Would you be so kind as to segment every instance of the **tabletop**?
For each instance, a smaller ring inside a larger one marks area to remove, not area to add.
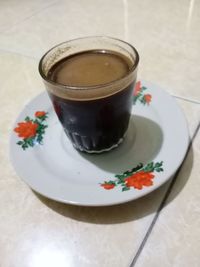
[[[199,248],[200,240],[200,196],[199,192],[200,178],[200,92],[199,88],[200,82],[200,2],[193,0],[162,1],[136,0],[76,0],[22,1],[10,0],[0,2],[0,125],[0,152],[1,156],[0,167],[1,171],[0,186],[0,267],[39,267],[43,266],[72,267],[76,266],[87,267],[127,267],[132,266],[141,267],[145,266],[152,267],[177,267],[200,266]],[[184,113],[188,123],[190,136],[190,145],[184,162],[173,178],[157,190],[138,200],[119,205],[107,207],[83,207],[64,204],[50,200],[32,191],[16,174],[9,160],[9,137],[16,117],[25,105],[35,96],[45,90],[38,72],[38,63],[41,56],[54,45],[67,40],[90,35],[106,35],[122,39],[131,43],[138,49],[140,56],[138,79],[147,80],[162,87],[175,98]]]

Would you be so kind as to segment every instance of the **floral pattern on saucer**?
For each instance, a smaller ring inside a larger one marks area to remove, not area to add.
[[[34,113],[35,119],[31,119],[28,115],[23,122],[19,122],[15,128],[14,129],[14,133],[15,131],[18,136],[18,137],[22,139],[15,144],[17,144],[21,146],[23,150],[25,150],[30,147],[32,147],[36,144],[42,144],[44,133],[45,135],[45,129],[49,126],[44,123],[48,116],[47,112],[43,111],[38,111]]]
[[[115,175],[116,179],[114,180],[105,181],[104,183],[100,184],[104,189],[109,190],[114,188],[119,185],[122,186],[122,191],[125,191],[130,190],[131,186],[132,187],[139,190],[143,189],[143,187],[148,187],[153,185],[153,180],[155,177],[155,172],[163,172],[163,161],[159,162],[151,162],[144,166],[143,165],[142,163],[138,164],[137,166],[130,170],[123,172],[125,173]]]
[[[138,81],[135,86],[134,91],[133,93],[134,97],[133,103],[135,104],[139,101],[141,103],[145,105],[150,103],[152,100],[152,95],[150,94],[144,94],[144,91],[148,90],[147,89],[147,88],[141,85],[141,81]]]

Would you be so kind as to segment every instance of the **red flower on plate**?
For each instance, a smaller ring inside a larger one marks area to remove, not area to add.
[[[102,186],[102,187],[107,190],[113,189],[115,187],[115,183],[112,183],[106,182],[100,185]]]
[[[144,97],[145,102],[148,104],[151,102],[152,96],[149,94],[145,94]]]
[[[128,191],[132,188],[140,190],[144,187],[148,187],[153,185],[153,180],[155,176],[155,172],[159,173],[164,171],[163,166],[163,161],[157,162],[152,162],[154,161],[147,163],[144,167],[143,163],[139,163],[138,165],[131,169],[119,174],[116,174],[114,180],[104,181],[104,183],[100,184],[103,188],[108,190],[120,186],[122,187],[122,192]]]
[[[33,137],[35,137],[38,126],[38,124],[36,123],[31,122],[33,121],[28,121],[26,122],[22,122],[18,123],[18,128],[17,126],[14,130],[18,135],[18,136],[23,138],[25,139]]]
[[[138,81],[135,86],[134,90],[133,95],[136,96],[138,95],[141,89],[141,81]]]
[[[43,142],[43,137],[45,133],[45,130],[48,126],[45,122],[48,117],[48,113],[44,111],[36,111],[34,115],[36,116],[33,119],[28,116],[25,117],[24,121],[17,123],[17,127],[13,129],[21,139],[16,144],[22,147],[23,150],[26,150],[28,147],[32,147],[36,145],[34,144],[42,144]]]
[[[38,111],[36,112],[35,113],[35,117],[40,117],[38,118],[45,116],[46,114],[46,112],[44,111]]]
[[[153,173],[149,172],[139,171],[141,172],[136,173],[129,177],[125,179],[126,186],[129,187],[133,187],[140,190],[144,187],[142,186],[149,186],[153,185],[153,183],[152,179],[155,177]]]

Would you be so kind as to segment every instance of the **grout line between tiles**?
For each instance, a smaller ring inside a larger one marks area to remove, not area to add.
[[[189,102],[196,104],[200,104],[200,101],[195,100],[190,98],[183,97],[176,95],[172,94],[170,95],[178,99]]]
[[[165,205],[166,202],[173,188],[174,184],[175,184],[181,169],[186,159],[191,148],[193,142],[199,131],[200,127],[200,121],[192,137],[187,150],[186,154],[182,163],[178,170],[176,172],[173,179],[172,180],[162,201],[147,231],[144,238],[141,243],[129,267],[134,267],[139,257],[143,250],[150,235],[157,221],[160,214],[160,213]]]

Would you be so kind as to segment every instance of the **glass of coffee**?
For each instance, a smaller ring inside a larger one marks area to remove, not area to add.
[[[89,37],[76,39],[62,43],[52,48],[41,58],[39,65],[39,71],[51,100],[58,118],[61,123],[66,134],[71,141],[73,145],[77,150],[91,153],[98,153],[108,151],[117,146],[123,141],[127,130],[131,113],[133,97],[133,91],[136,79],[139,56],[135,48],[131,45],[121,40],[102,36],[97,37]]]

